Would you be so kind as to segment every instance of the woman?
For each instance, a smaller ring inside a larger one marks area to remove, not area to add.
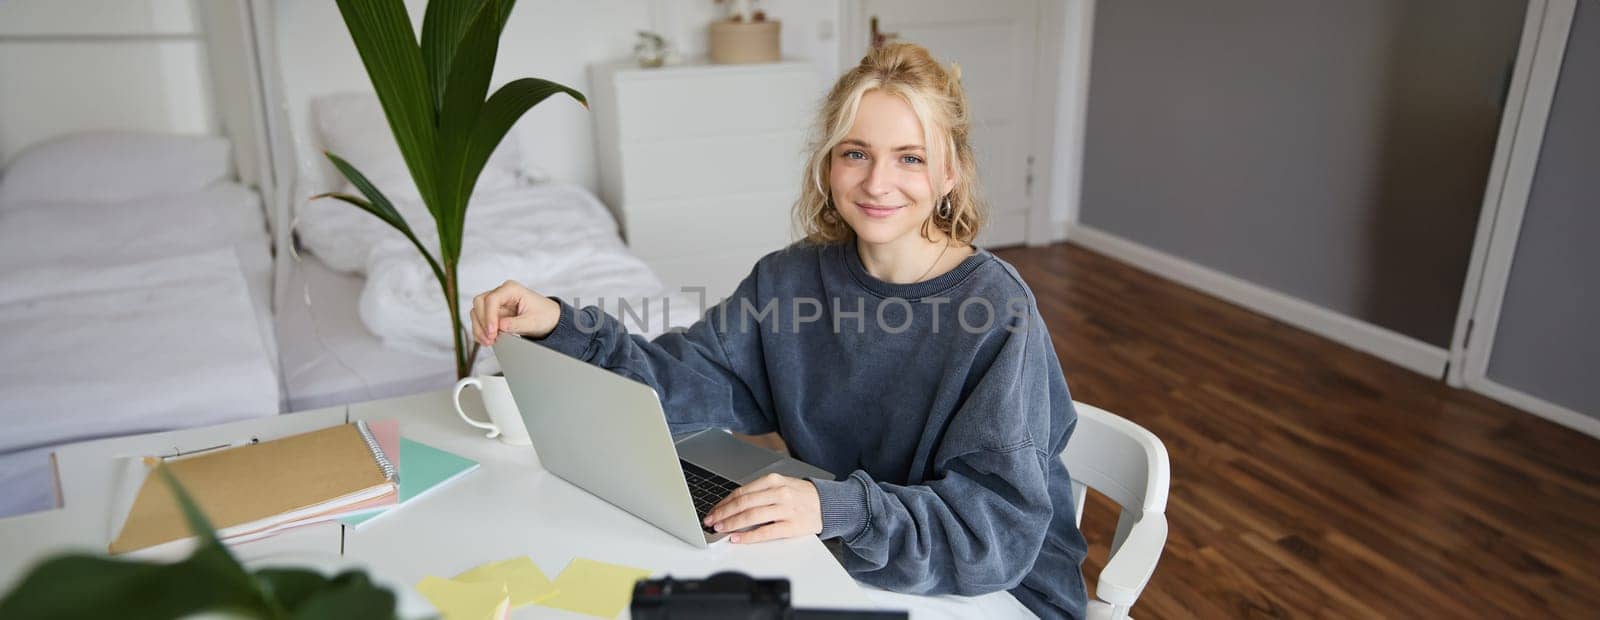
[[[1086,546],[1076,526],[1068,473],[1058,458],[1077,420],[1055,353],[1030,291],[1010,265],[972,244],[982,222],[966,100],[959,81],[916,45],[897,44],[875,49],[837,82],[824,103],[796,215],[806,239],[762,258],[733,294],[685,332],[669,332],[652,341],[627,334],[618,321],[594,307],[578,309],[510,282],[475,298],[471,317],[477,342],[491,346],[500,333],[516,334],[655,387],[674,434],[716,426],[750,434],[778,432],[795,457],[841,476],[837,481],[768,476],[732,492],[705,519],[737,544],[808,535],[840,539],[842,562],[857,580],[905,593],[974,595],[1007,590],[1031,611],[1043,617],[1082,617],[1086,597],[1079,568]]]

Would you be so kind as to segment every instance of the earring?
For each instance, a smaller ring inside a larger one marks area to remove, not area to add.
[[[937,207],[937,215],[942,219],[950,219],[952,215],[952,209],[949,197],[947,194]]]

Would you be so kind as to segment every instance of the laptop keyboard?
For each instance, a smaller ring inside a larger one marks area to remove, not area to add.
[[[685,461],[679,460],[696,509],[698,518],[703,521],[708,512],[721,500],[740,486],[735,482]],[[714,530],[702,525],[702,529],[708,533],[714,533]]]

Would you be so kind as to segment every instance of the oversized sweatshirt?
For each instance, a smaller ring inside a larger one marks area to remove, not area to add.
[[[1011,265],[981,249],[949,272],[912,285],[884,282],[865,271],[853,242],[819,245],[801,242],[763,257],[731,296],[712,307],[693,326],[645,341],[594,305],[579,309],[562,300],[558,326],[538,343],[652,386],[656,390],[674,435],[716,426],[751,435],[777,431],[795,457],[834,473],[838,480],[813,479],[821,502],[822,538],[840,538],[845,567],[856,579],[889,590],[909,593],[974,595],[1006,590],[1041,617],[1083,617],[1086,595],[1080,568],[1087,547],[1077,527],[1069,474],[1059,458],[1077,419],[1059,362],[1032,293]]]

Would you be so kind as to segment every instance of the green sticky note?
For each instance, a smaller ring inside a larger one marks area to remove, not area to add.
[[[400,473],[399,504],[389,510],[402,507],[411,500],[437,487],[478,467],[478,462],[402,437],[400,441]],[[387,512],[386,510],[341,517],[340,521],[347,525],[356,526]]]
[[[576,557],[555,580],[556,595],[540,604],[544,606],[581,613],[604,618],[613,618],[630,603],[633,589],[636,582],[651,575],[653,571]]]

